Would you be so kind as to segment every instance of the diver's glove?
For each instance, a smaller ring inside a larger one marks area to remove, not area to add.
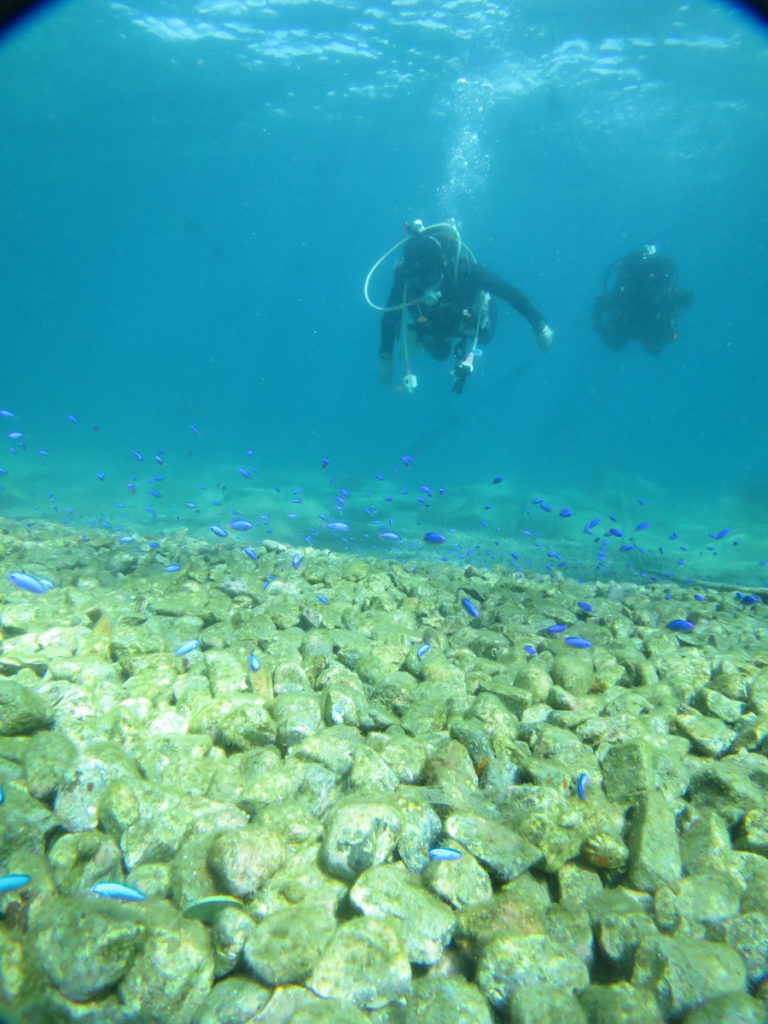
[[[534,328],[534,331],[538,346],[546,352],[550,347],[555,334],[546,322],[542,321]]]
[[[379,370],[379,380],[386,388],[392,388],[393,370],[393,359],[391,355],[385,355],[380,355]]]

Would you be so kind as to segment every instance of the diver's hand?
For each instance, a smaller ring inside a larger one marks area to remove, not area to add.
[[[550,348],[554,335],[554,333],[547,323],[543,322],[536,327],[534,331],[539,347],[546,351]]]
[[[382,385],[388,388],[392,388],[393,370],[393,358],[390,356],[380,356],[379,367],[379,379]]]

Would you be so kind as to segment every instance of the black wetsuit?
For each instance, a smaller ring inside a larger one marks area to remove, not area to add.
[[[618,266],[614,287],[596,298],[593,304],[593,324],[595,331],[601,335],[608,346],[614,349],[622,349],[632,340],[638,340],[649,353],[657,354],[677,337],[677,319],[681,310],[691,305],[693,294],[678,288],[674,262],[666,256],[638,251],[626,255]]]
[[[484,318],[479,315],[477,305],[484,291],[506,301],[537,331],[546,325],[545,319],[522,292],[482,265],[462,258],[455,281],[451,272],[447,270],[435,288],[440,295],[440,299],[430,306],[428,300],[415,302],[408,307],[409,327],[417,333],[418,340],[432,357],[441,361],[448,358],[457,343],[460,349],[462,340],[477,337],[480,343],[487,344],[492,337],[496,321],[495,303],[491,302]],[[396,266],[393,283],[387,302],[387,307],[396,307],[412,299],[419,300],[424,290],[410,284],[405,266],[401,263]],[[391,358],[403,315],[402,309],[391,309],[382,315],[381,322],[379,356],[384,359]]]

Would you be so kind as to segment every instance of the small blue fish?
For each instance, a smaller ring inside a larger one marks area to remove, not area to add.
[[[255,672],[259,671],[260,667],[260,662],[255,652],[250,654],[249,659],[249,666],[251,671]]]
[[[593,612],[592,606],[588,603],[584,601],[576,602],[580,608],[589,613]]]
[[[192,639],[181,643],[173,653],[178,656],[183,656],[190,653],[198,648],[200,641],[197,639]]]
[[[31,880],[30,876],[25,874],[15,873],[17,874],[10,874],[0,877],[0,894],[14,891],[27,885]]]
[[[615,527],[611,527],[608,532],[612,535],[618,537],[623,537],[623,532],[619,529]]]
[[[29,592],[40,594],[45,593],[48,588],[41,580],[28,573],[22,572],[10,572],[7,577],[11,583]]]
[[[728,535],[730,531],[727,527],[717,532],[711,532],[710,535],[711,538],[717,540],[721,539]]]
[[[211,532],[217,536],[223,538],[227,537],[227,532],[220,526],[216,525],[212,525],[210,528]]]
[[[432,860],[443,861],[454,861],[459,859],[463,856],[460,851],[450,848],[442,848],[438,847],[428,851],[428,855]]]
[[[567,627],[563,624],[558,624],[557,623],[546,627],[546,631],[550,633],[557,633],[564,632]]]
[[[91,891],[101,897],[131,901],[142,901],[146,899],[146,895],[139,890],[135,888],[122,883],[112,882],[98,882],[92,886]]]
[[[588,773],[580,773],[577,783],[577,790],[579,798],[584,802],[586,799],[586,789],[590,779]]]
[[[340,521],[335,521],[325,523],[326,529],[336,532],[344,532],[349,531],[350,528],[348,524]]]
[[[566,637],[564,642],[568,645],[577,648],[585,648],[583,649],[591,648],[593,644],[584,638],[578,637]]]
[[[411,456],[407,455],[401,456],[401,460],[406,467],[406,468],[413,464],[414,460]]]
[[[180,571],[181,567],[179,563],[172,563],[167,566],[164,569],[165,572],[172,573]]]
[[[667,623],[667,628],[676,632],[691,632],[694,628],[694,623],[688,620],[680,619],[676,619]]]
[[[245,547],[243,550],[247,557],[253,560],[257,560],[258,556],[256,551],[251,547]]]
[[[649,524],[649,522],[645,521],[640,523],[636,526],[635,530],[638,531],[648,528]]]
[[[301,555],[297,552],[292,556],[291,563],[294,568],[298,568],[301,562]]]
[[[567,507],[562,507],[559,513],[559,517],[567,518],[572,516],[572,510]]]
[[[674,633],[690,633],[693,629],[693,624],[686,618],[673,618],[672,622],[667,624],[667,629],[672,631]]]
[[[464,597],[460,600],[463,606],[470,616],[477,618],[480,614],[479,610],[473,602],[468,598],[468,597]]]
[[[252,529],[252,523],[245,519],[236,519],[230,522],[230,528],[234,530],[241,531],[246,531]]]
[[[251,474],[243,467],[238,467],[238,472],[243,478],[247,479],[251,479]]]
[[[444,543],[446,539],[445,536],[437,532],[428,532],[423,535],[423,541],[429,544],[438,545]]]
[[[524,646],[524,650],[529,657],[534,657],[537,653],[536,648],[532,645],[529,644]]]
[[[380,538],[383,540],[392,542],[401,540],[400,536],[392,531],[385,531],[380,534]]]
[[[499,484],[504,481],[504,477],[502,476],[495,476],[491,482],[493,484]]]
[[[322,594],[317,594],[317,599],[322,603],[328,605],[329,603],[329,599],[325,596]]]
[[[420,660],[430,649],[430,643],[422,643],[417,650],[417,659]]]
[[[4,803],[5,798],[3,789],[0,786],[0,805]]]

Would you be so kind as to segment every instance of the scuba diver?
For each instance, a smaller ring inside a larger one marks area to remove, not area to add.
[[[417,381],[410,368],[410,353],[419,346],[437,361],[445,361],[453,354],[453,392],[460,393],[473,370],[474,356],[481,354],[480,346],[491,342],[497,319],[495,295],[512,305],[531,325],[539,345],[546,351],[554,335],[543,316],[520,291],[477,262],[454,225],[442,223],[426,227],[418,220],[405,227],[409,237],[401,240],[374,264],[366,279],[364,291],[367,303],[382,314],[379,345],[380,379],[387,388],[392,386],[394,343],[400,331],[406,372],[401,388],[408,393],[416,389]],[[387,257],[401,246],[402,253],[395,266],[393,281],[386,306],[376,306],[369,297],[368,286],[374,273]]]
[[[693,300],[693,293],[678,288],[676,270],[673,262],[669,257],[658,254],[654,245],[645,245],[641,251],[631,252],[611,266],[606,273],[603,293],[594,300],[592,312],[594,329],[611,349],[621,350],[632,340],[638,340],[649,353],[659,354],[664,346],[677,340],[677,321],[680,311],[690,306]],[[613,287],[609,285],[614,274]]]

